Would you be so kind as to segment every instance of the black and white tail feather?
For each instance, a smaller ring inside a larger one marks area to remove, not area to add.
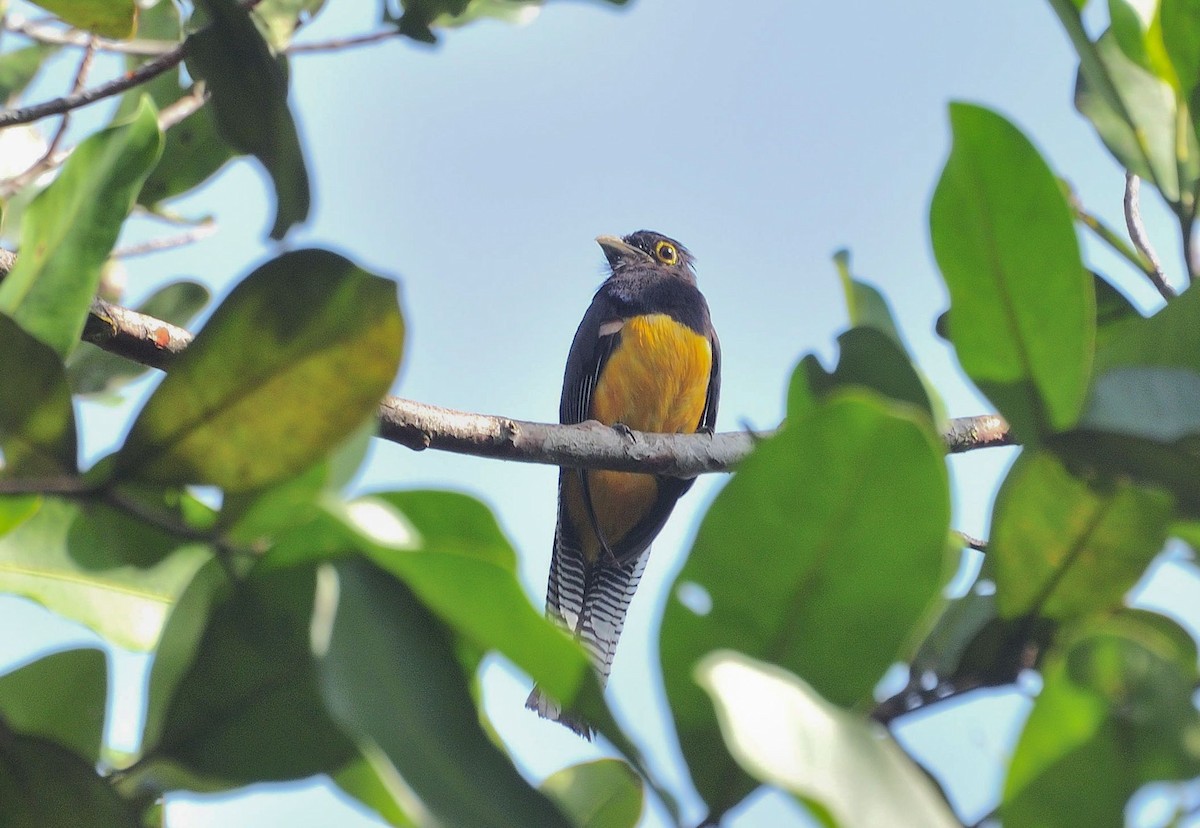
[[[579,639],[585,648],[602,687],[607,682],[628,609],[649,558],[648,546],[627,561],[601,560],[589,566],[577,545],[566,542],[560,521],[555,537],[547,590],[547,614]],[[535,686],[527,700],[526,707],[537,712],[542,717],[559,722],[584,738],[591,739],[594,731],[586,721],[564,709]]]

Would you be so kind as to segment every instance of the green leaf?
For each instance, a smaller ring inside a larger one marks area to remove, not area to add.
[[[107,697],[107,671],[104,651],[96,649],[77,649],[55,653],[26,664],[0,677],[0,721],[14,731],[51,740],[94,765],[99,760]]]
[[[824,825],[928,828],[960,826],[935,787],[882,728],[827,702],[808,684],[786,671],[736,652],[724,650],[711,653],[696,666],[696,680],[712,698],[727,748],[746,772],[763,782],[793,793]]]
[[[1071,213],[1056,178],[1031,143],[1011,123],[987,109],[960,103],[950,107],[954,144],[933,199],[930,222],[934,251],[951,296],[949,331],[964,370],[998,407],[1022,439],[1032,442],[1047,432],[1068,429],[1079,418],[1087,391],[1095,332],[1095,300],[1090,276],[1082,265]]]
[[[233,492],[257,488],[297,473],[321,459],[367,418],[390,386],[399,364],[403,332],[394,283],[369,273],[334,253],[318,250],[288,252],[262,266],[234,289],[148,400],[117,457],[117,474],[158,482],[211,484]]]
[[[255,5],[252,13],[272,50],[278,52],[286,49],[299,26],[306,23],[316,16],[324,6],[327,0],[265,0]]]
[[[214,606],[192,664],[177,684],[165,714],[153,756],[179,764],[190,772],[231,784],[296,779],[341,768],[355,756],[355,747],[327,717],[318,691],[316,669],[310,657],[308,639],[314,592],[312,568],[299,568],[248,578],[230,598]]]
[[[904,344],[886,299],[874,286],[853,278],[850,268],[850,254],[848,250],[843,249],[834,254],[834,260],[846,298],[851,325],[873,328],[887,335],[899,348],[904,349]]]
[[[1175,494],[1181,508],[1193,516],[1200,515],[1200,439],[1191,402],[1200,384],[1200,291],[1188,290],[1148,319],[1135,314],[1106,326],[1096,358],[1096,379],[1078,430],[1055,438],[1053,448],[1076,465],[1103,476],[1126,474],[1139,481],[1168,488]]]
[[[420,824],[407,813],[401,803],[412,808],[415,813],[423,813],[423,806],[414,802],[415,798],[395,772],[387,758],[378,756],[378,748],[373,748],[363,756],[353,761],[331,777],[338,787],[372,810],[387,823],[398,828],[409,828]]]
[[[61,360],[55,351],[23,330],[15,321],[0,313],[0,373],[6,378],[0,384],[0,448],[3,452],[3,474],[9,476],[46,477],[75,473],[77,460],[76,428],[71,396]]]
[[[138,12],[137,6],[134,0],[34,0],[37,5],[50,12],[75,28],[83,29],[101,37],[113,39],[126,39],[132,37],[135,31]]]
[[[884,332],[874,327],[855,327],[839,335],[839,361],[833,373],[826,373],[815,360],[804,360],[810,388],[819,395],[826,396],[836,389],[857,386],[872,390],[888,398],[915,406],[932,417],[933,407],[923,383],[902,346]]]
[[[560,808],[571,817],[576,828],[634,828],[638,823],[644,807],[641,779],[629,765],[617,759],[602,759],[563,768],[550,776],[539,786],[543,792],[557,803]]]
[[[1181,93],[1186,98],[1194,92],[1200,80],[1200,4],[1195,0],[1160,0],[1159,19],[1154,33],[1160,38],[1162,47],[1173,69]],[[1193,112],[1193,122],[1197,122],[1197,115]]]
[[[89,506],[46,497],[36,513],[0,539],[0,591],[28,597],[63,616],[83,623],[117,646],[140,651],[154,649],[170,606],[191,580],[197,569],[212,556],[206,545],[186,544],[100,504]]]
[[[1154,184],[1176,212],[1192,200],[1191,192],[1200,173],[1196,160],[1200,152],[1195,136],[1190,134],[1179,135],[1179,105],[1176,93],[1169,83],[1131,60],[1122,51],[1111,33],[1100,37],[1094,48],[1097,59],[1119,104],[1115,107],[1109,98],[1099,92],[1081,67],[1075,94],[1075,104],[1080,113],[1090,120],[1104,144],[1117,160],[1131,172]],[[1177,156],[1181,136],[1186,150],[1182,162]]]
[[[83,814],[89,828],[139,828],[139,823],[131,809],[95,771],[89,763],[54,742],[41,738],[7,733],[0,726],[0,803],[4,803],[4,823],[7,828],[37,828],[78,825]]]
[[[488,508],[468,496],[447,492],[386,492],[350,502],[341,517],[358,536],[355,543],[380,567],[400,578],[441,620],[482,650],[497,650],[541,684],[550,695],[569,706],[575,701],[599,703],[599,694],[582,649],[532,607],[517,578],[515,554]]]
[[[1056,457],[1048,453],[1025,450],[1010,470],[996,498],[988,554],[994,568],[1000,615],[1008,618],[1036,615],[1061,621],[1116,607],[1163,546],[1173,514],[1173,499],[1162,491],[1145,489],[1123,480],[1094,486],[1071,475]]]
[[[99,286],[101,267],[107,258],[144,179],[157,159],[163,142],[154,110],[147,100],[131,123],[109,128],[88,138],[73,151],[56,180],[37,196],[25,212],[21,226],[20,255],[14,268],[0,284],[0,311],[9,314],[27,330],[66,357],[78,342],[91,302]]]
[[[1016,747],[1005,785],[1001,812],[1006,828],[1051,825],[1125,826],[1124,812],[1127,800],[1141,785],[1152,781],[1189,779],[1200,773],[1200,717],[1191,700],[1197,681],[1195,644],[1184,630],[1168,619],[1144,611],[1126,610],[1115,616],[1083,624],[1045,659],[1042,688]]]
[[[441,822],[458,826],[496,828],[507,826],[569,826],[569,822],[544,796],[528,786],[507,757],[488,739],[481,726],[448,631],[401,582],[362,561],[344,560],[321,569],[317,608],[313,623],[313,647],[319,658],[322,690],[331,713],[361,742],[375,742],[412,790]]]
[[[34,78],[46,59],[55,53],[59,47],[45,44],[35,44],[0,54],[0,104],[12,104]]]
[[[67,376],[71,387],[77,394],[111,394],[125,384],[147,373],[149,368],[85,342],[68,359]],[[139,312],[180,327],[185,327],[207,304],[211,296],[207,288],[198,282],[183,281],[164,285],[135,309]]]
[[[252,154],[264,165],[274,184],[278,208],[270,237],[282,240],[290,227],[307,219],[310,206],[309,179],[295,125],[287,103],[287,77],[281,63],[277,62],[247,11],[234,0],[202,0],[200,6],[209,16],[209,25],[189,38],[188,67],[193,76],[206,81],[218,131],[224,140],[237,151]]]
[[[7,534],[36,513],[40,507],[42,499],[39,495],[23,495],[19,496],[0,496],[0,536]]]
[[[170,609],[162,628],[150,674],[147,695],[147,710],[141,741],[143,753],[159,743],[167,716],[168,709],[179,685],[195,662],[214,606],[219,602],[229,600],[229,578],[215,557],[199,568],[192,579],[180,593]]]
[[[814,406],[806,416],[790,415],[784,431],[760,444],[717,497],[707,514],[666,607],[660,642],[667,693],[693,780],[717,818],[754,787],[719,748],[720,736],[711,706],[690,678],[696,661],[715,648],[733,648],[797,672],[834,703],[848,707],[870,699],[879,677],[895,661],[939,591],[949,519],[949,490],[942,448],[927,420],[909,407],[888,403],[862,393],[844,392]]]

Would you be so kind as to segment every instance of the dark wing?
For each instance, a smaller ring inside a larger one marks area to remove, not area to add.
[[[578,424],[590,419],[592,396],[601,371],[614,350],[620,336],[619,332],[604,336],[599,335],[603,325],[622,318],[615,304],[602,293],[598,293],[582,319],[571,346],[567,361],[560,404],[560,422],[564,424]]]

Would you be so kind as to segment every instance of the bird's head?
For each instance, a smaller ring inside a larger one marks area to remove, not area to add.
[[[596,240],[602,249],[614,275],[626,270],[651,270],[694,282],[693,258],[689,251],[678,242],[659,233],[643,230],[621,237],[606,235],[599,236]]]

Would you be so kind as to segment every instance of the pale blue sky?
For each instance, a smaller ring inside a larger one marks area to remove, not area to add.
[[[604,271],[594,236],[647,228],[673,235],[692,250],[724,349],[721,430],[776,425],[790,368],[807,351],[829,359],[847,317],[830,254],[849,246],[855,273],[884,290],[921,365],[945,396],[952,416],[981,413],[989,406],[969,391],[931,326],[947,301],[928,248],[927,204],[948,147],[947,101],[964,98],[999,109],[1025,130],[1091,209],[1119,228],[1122,176],[1070,103],[1075,71],[1070,47],[1046,3],[797,3],[792,0],[737,4],[712,0],[636,0],[620,11],[598,2],[553,2],[526,28],[490,22],[446,33],[437,49],[399,40],[346,53],[298,57],[293,63],[293,101],[315,181],[314,217],[287,245],[329,245],[400,282],[409,329],[408,351],[395,393],[430,403],[533,420],[554,420],[566,347]],[[475,493],[493,508],[518,550],[531,601],[541,604],[554,520],[555,469],[379,446],[359,487],[447,487]],[[616,710],[675,788],[685,786],[658,680],[654,640],[665,591],[691,539],[697,516],[722,480],[703,479],[682,503],[659,540],[631,611],[609,688]],[[198,276],[222,292],[275,249],[263,241],[272,215],[263,179],[249,162],[238,163],[202,195],[180,202],[181,212],[216,213],[222,232],[188,250],[130,262],[131,302],[167,276]],[[1000,766],[1026,704],[1015,692],[902,726],[902,739],[942,777],[963,817],[973,821],[993,805]],[[298,794],[176,798],[169,809],[172,826],[376,824],[317,784]],[[488,714],[533,779],[604,751],[524,711],[526,677],[497,662],[484,676]],[[993,450],[951,460],[956,489],[955,527],[984,537],[991,492],[1014,452]],[[23,602],[0,600],[0,625],[45,633],[0,643],[0,663],[20,659],[73,630]],[[374,29],[375,4],[334,0],[303,40]],[[730,826],[806,824],[782,796],[763,796],[727,819]],[[92,457],[120,437],[123,413],[86,407]],[[1144,208],[1170,274],[1180,273],[1170,224],[1150,197]],[[1093,258],[1147,308],[1157,295],[1109,257]],[[116,658],[122,697],[135,696],[141,658]],[[137,729],[125,702],[113,732],[126,745]],[[1195,581],[1175,568],[1159,584]],[[688,818],[699,818],[698,800],[685,793]],[[652,809],[643,824],[662,825],[662,813]]]

